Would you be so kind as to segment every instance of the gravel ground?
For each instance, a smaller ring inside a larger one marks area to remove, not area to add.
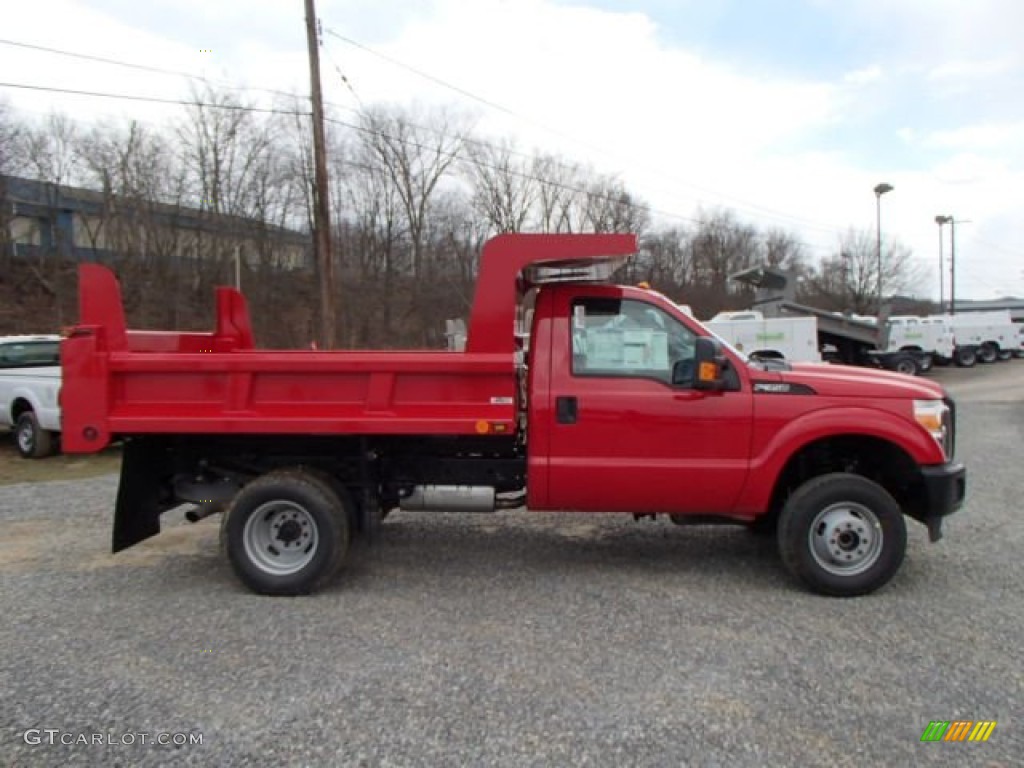
[[[738,529],[684,528],[614,516],[500,514],[485,516],[393,515],[377,548],[357,548],[341,580],[308,599],[265,599],[244,592],[217,551],[217,520],[192,525],[168,519],[162,535],[115,557],[107,549],[116,478],[0,487],[0,692],[0,765],[202,765],[719,766],[1020,765],[1024,747],[1024,668],[1020,646],[1023,617],[1019,464],[1024,426],[1021,397],[991,397],[985,387],[970,394],[976,372],[944,371],[938,375],[955,391],[963,383],[958,454],[969,463],[969,503],[947,523],[945,540],[929,545],[924,527],[911,525],[908,561],[889,587],[870,597],[839,601],[807,594],[784,573],[772,545]],[[930,720],[998,720],[989,743],[923,744],[918,740]],[[69,745],[25,744],[27,728],[131,739],[135,744]],[[201,733],[202,745],[142,746],[140,733]],[[1024,392],[1024,362],[992,367],[1015,392]]]

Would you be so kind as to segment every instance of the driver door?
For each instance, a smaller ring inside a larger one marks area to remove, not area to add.
[[[697,391],[688,383],[673,384],[673,371],[691,379],[696,333],[663,308],[640,300],[598,297],[575,297],[562,293],[559,310],[568,354],[552,354],[548,496],[551,508],[576,510],[690,513],[725,513],[732,510],[748,474],[752,424],[752,396],[746,383],[741,391]]]

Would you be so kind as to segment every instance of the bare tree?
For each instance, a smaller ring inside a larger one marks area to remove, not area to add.
[[[768,266],[781,268],[802,275],[807,271],[807,265],[802,245],[793,234],[780,229],[770,229],[762,235],[763,262]]]
[[[22,138],[23,130],[6,101],[0,101],[0,175],[16,174],[22,167],[22,151],[23,145]]]
[[[633,278],[638,281],[646,281],[655,289],[688,303],[686,296],[696,283],[696,272],[691,241],[693,236],[686,229],[676,227],[656,231],[645,236],[641,241],[641,249]]]
[[[824,260],[819,269],[808,276],[804,295],[824,306],[838,306],[858,314],[876,313],[878,308],[879,263],[876,238],[874,232],[850,228],[840,239],[838,253]],[[881,262],[883,290],[887,292],[882,301],[921,282],[920,267],[913,261],[911,251],[896,239],[883,249]]]
[[[640,202],[629,192],[621,181],[613,177],[597,175],[587,185],[583,203],[582,218],[586,229],[594,232],[623,233],[643,233],[650,224],[650,215],[646,205]]]
[[[64,324],[66,307],[71,297],[66,285],[65,264],[74,254],[74,240],[73,221],[62,211],[62,188],[75,182],[80,166],[80,156],[77,149],[79,129],[76,123],[64,113],[51,113],[42,124],[29,127],[24,133],[24,160],[26,168],[40,181],[44,183],[45,206],[50,210],[39,237],[42,245],[42,271],[33,266],[29,269],[44,290],[52,299],[58,325]]]
[[[527,225],[539,192],[537,182],[531,174],[529,162],[518,153],[513,142],[505,141],[493,145],[474,140],[467,140],[465,145],[467,160],[465,167],[473,188],[472,204],[475,210],[486,219],[495,233],[521,232]]]
[[[585,184],[582,170],[578,165],[569,164],[550,154],[536,154],[532,164],[532,174],[538,184],[537,201],[538,210],[537,214],[539,230],[546,232],[578,232],[582,227],[578,214],[580,207],[579,203]]]
[[[0,101],[0,199],[7,199],[7,188],[6,177],[17,172],[21,168],[22,130],[11,111],[6,101]],[[10,227],[13,216],[13,208],[9,206],[0,206],[0,263],[6,273],[10,271],[13,254],[13,243],[11,242]]]
[[[445,111],[440,110],[430,115],[428,125],[416,124],[410,115],[402,111],[377,108],[363,113],[361,120],[361,137],[367,147],[386,171],[402,203],[408,226],[412,255],[412,275],[417,278],[422,268],[424,238],[431,199],[441,181],[458,158],[463,145],[466,130]]]

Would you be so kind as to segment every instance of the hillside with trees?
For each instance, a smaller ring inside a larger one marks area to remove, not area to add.
[[[444,319],[465,316],[472,300],[477,256],[487,238],[502,232],[635,232],[641,236],[642,252],[619,280],[648,283],[703,317],[749,305],[751,294],[729,280],[731,273],[762,264],[785,267],[799,275],[800,299],[829,310],[874,311],[877,261],[873,233],[851,230],[838,239],[834,255],[813,260],[795,234],[779,229],[760,229],[721,207],[668,215],[653,210],[620,179],[563,157],[520,147],[510,140],[476,135],[467,116],[449,110],[372,106],[353,117],[328,119],[333,258],[337,287],[337,334],[340,347],[443,347]],[[301,98],[264,110],[231,92],[202,87],[173,123],[157,128],[138,122],[86,125],[58,112],[33,121],[0,103],[0,176],[34,179],[56,188],[83,188],[95,196],[94,232],[83,233],[117,251],[111,262],[122,282],[130,326],[199,329],[211,323],[213,285],[233,283],[237,255],[218,232],[243,227],[253,246],[240,266],[240,283],[250,302],[258,344],[270,347],[309,346],[317,334],[318,279],[312,259],[306,269],[283,269],[275,237],[285,231],[310,239],[314,191],[309,118]],[[0,214],[0,332],[52,332],[75,321],[75,265],[55,251],[16,257],[6,205]],[[916,279],[909,251],[894,241],[883,254],[885,293],[905,291]],[[173,212],[208,220],[212,232],[200,258],[190,258]]]

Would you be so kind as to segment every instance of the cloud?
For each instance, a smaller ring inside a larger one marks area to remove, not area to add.
[[[1011,155],[1020,154],[1020,149],[1024,143],[1024,121],[1017,122],[990,122],[967,125],[949,130],[933,132],[924,137],[923,144],[929,148],[942,149],[984,151],[1005,153]]]
[[[852,71],[843,76],[843,81],[848,84],[856,86],[865,85],[877,82],[883,79],[883,71],[881,67],[877,65],[872,66]]]
[[[971,60],[959,59],[944,62],[934,67],[927,72],[927,79],[934,81],[972,81],[982,78],[987,78],[1011,72],[1018,64],[1014,57],[1006,56],[1000,58]]]
[[[633,191],[659,209],[686,217],[702,207],[726,206],[759,225],[790,228],[819,255],[827,254],[847,227],[874,228],[874,184],[885,179],[897,187],[885,200],[886,230],[923,255],[935,251],[934,213],[950,211],[980,222],[998,214],[1006,245],[1024,242],[1024,226],[1003,214],[1022,186],[1024,141],[1015,94],[1020,90],[1019,30],[1024,28],[1024,4],[979,0],[865,0],[855,3],[816,3],[819,18],[844,32],[833,41],[850,44],[841,52],[812,50],[820,41],[809,35],[806,69],[763,67],[716,47],[715,31],[743,7],[725,7],[693,45],[640,10],[645,3],[613,4],[629,12],[542,0],[432,0],[414,4],[397,0],[319,0],[323,31],[322,68],[325,96],[346,120],[361,103],[448,104],[475,114],[479,132],[494,137],[516,136],[521,149],[537,146],[620,175]],[[47,45],[199,73],[232,83],[306,93],[308,85],[301,3],[219,0],[212,9],[198,0],[135,2],[128,0],[38,0],[5,8],[5,24]],[[188,98],[184,81],[0,47],[0,67],[13,79],[78,88]],[[14,107],[44,113],[55,106],[79,117],[123,113],[165,124],[179,109],[6,91]],[[494,109],[332,37],[332,30],[504,108]],[[774,40],[770,24],[800,26],[800,3],[770,17],[765,39]],[[252,91],[251,97],[266,104],[272,97]]]

